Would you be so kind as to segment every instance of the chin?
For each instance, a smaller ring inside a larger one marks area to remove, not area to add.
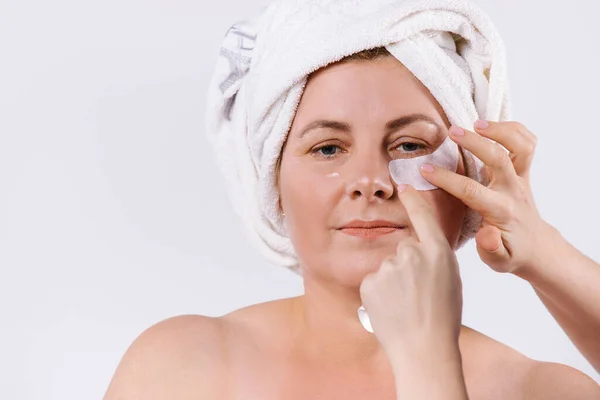
[[[333,252],[327,261],[320,260],[306,265],[320,265],[316,268],[311,268],[311,274],[318,275],[327,280],[332,281],[342,286],[358,288],[366,276],[379,270],[381,264],[386,257],[395,254],[395,247],[390,247],[366,250],[362,249],[345,250],[342,252]]]

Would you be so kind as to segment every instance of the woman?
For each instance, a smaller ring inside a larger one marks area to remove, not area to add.
[[[478,251],[484,261],[496,271],[512,273],[530,281],[566,331],[595,366],[599,365],[597,340],[588,333],[600,324],[600,312],[593,288],[600,284],[599,266],[576,251],[537,213],[529,186],[529,172],[536,138],[518,123],[478,123],[476,127],[452,126],[439,102],[413,74],[382,47],[358,53],[310,74],[278,161],[277,184],[286,226],[299,259],[305,290],[303,296],[254,305],[214,319],[202,316],[179,316],[158,323],[141,334],[124,355],[104,399],[391,399],[600,399],[600,387],[583,373],[564,365],[538,362],[461,324],[462,296],[455,252],[467,207],[483,215],[483,224],[476,237]],[[440,168],[422,167],[422,176],[440,189],[421,191],[394,183],[388,168],[390,160],[416,157],[434,152],[447,137],[479,158],[488,166],[490,181],[486,186],[466,177],[462,152],[456,173]],[[394,226],[386,231],[373,226],[362,229],[347,227],[353,221],[365,223],[383,219]],[[375,334],[365,331],[355,312],[362,303],[368,312]],[[306,130],[316,120],[329,120],[318,128]],[[486,137],[509,149],[510,157]],[[568,276],[561,267],[567,259],[570,263]],[[389,121],[396,121],[393,131],[385,130]]]
[[[327,398],[362,399],[430,398],[509,399],[595,399],[600,392],[600,388],[582,373],[564,365],[536,362],[474,330],[460,325],[461,303],[456,260],[448,244],[456,242],[465,206],[461,200],[482,205],[488,198],[461,188],[462,161],[457,175],[439,171],[425,175],[445,189],[420,193],[409,189],[399,195],[387,169],[387,159],[430,150],[448,135],[449,124],[435,99],[398,61],[375,50],[354,57],[379,57],[376,61],[348,60],[320,70],[310,78],[282,154],[279,178],[283,210],[302,263],[305,291],[303,296],[254,305],[218,318],[183,316],[163,321],[142,334],[126,354],[104,399],[132,398],[291,399]],[[538,217],[526,181],[532,146],[514,150],[513,164],[521,177],[507,164],[498,164],[489,191],[502,190],[508,183],[519,185],[524,200],[508,219],[520,219],[511,227],[499,215],[498,226],[487,224],[478,237],[481,254],[498,271],[516,273],[525,268],[526,251],[538,256],[547,240],[557,240],[558,234]],[[348,221],[361,218],[390,220],[408,228],[372,238],[351,236],[338,230]],[[343,134],[328,129],[299,135],[302,128],[319,114],[342,120],[354,128],[352,132]],[[523,236],[533,248],[519,249],[515,245],[512,257],[523,257],[523,265],[503,257],[504,247],[495,253],[484,250],[497,248],[496,229],[505,229],[515,236],[507,238],[512,247]],[[496,148],[472,131],[463,136],[449,135],[456,142],[476,150],[485,159],[494,160]],[[384,123],[397,116],[419,114],[429,117],[436,125],[419,120],[404,127],[392,139],[385,137]],[[355,314],[362,300],[370,314],[376,337],[364,330]],[[430,276],[416,275],[427,262],[425,252],[440,252]],[[397,246],[415,247],[410,257],[393,257]],[[391,300],[400,304],[414,304],[412,309],[397,310],[386,306]],[[406,268],[419,267],[413,270],[416,288],[406,281]],[[523,134],[499,124],[487,129],[504,129],[516,138]],[[341,171],[338,176],[327,176],[334,170]],[[510,149],[512,139],[507,135],[506,144]]]

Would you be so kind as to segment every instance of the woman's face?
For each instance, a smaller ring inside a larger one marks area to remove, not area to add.
[[[410,225],[409,216],[398,198],[396,186],[390,175],[388,164],[393,159],[413,157],[430,153],[436,149],[448,135],[449,124],[441,107],[425,87],[394,57],[386,57],[373,61],[354,61],[331,65],[314,73],[308,81],[282,152],[278,181],[282,206],[292,242],[297,252],[304,275],[314,275],[350,286],[358,286],[365,275],[377,270],[385,257],[394,254],[399,241],[415,234]],[[465,210],[462,202],[440,189],[420,192],[430,205],[449,242],[454,246],[459,235]],[[340,228],[353,220],[388,220],[407,227],[375,238],[356,237],[342,232]],[[422,115],[432,121],[419,120],[390,129],[385,127],[388,122],[411,115]],[[333,121],[329,124],[306,131],[307,127],[319,120]],[[461,155],[458,174],[465,174]]]

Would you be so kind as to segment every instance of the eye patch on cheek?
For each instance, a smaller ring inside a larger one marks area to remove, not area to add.
[[[441,145],[432,153],[425,155],[408,159],[400,159],[392,160],[389,164],[390,173],[394,181],[398,184],[408,184],[421,191],[436,189],[437,187],[423,178],[420,172],[420,168],[423,163],[428,163],[445,168],[453,172],[457,172],[459,157],[459,150],[457,144],[447,137]]]

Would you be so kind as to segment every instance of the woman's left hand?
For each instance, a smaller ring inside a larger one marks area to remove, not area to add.
[[[374,333],[394,365],[398,366],[406,358],[407,352],[424,351],[417,356],[436,358],[435,352],[439,352],[438,356],[456,355],[461,328],[462,312],[462,284],[456,255],[449,243],[430,206],[416,189],[410,186],[398,186],[398,195],[409,217],[413,233],[399,241],[395,254],[384,259],[377,271],[366,276],[360,286],[360,294],[362,302],[368,314]]]
[[[541,218],[535,205],[530,185],[530,169],[537,141],[537,137],[521,124],[516,122],[496,122],[478,121],[475,125],[475,133],[455,126],[450,128],[450,138],[460,146],[468,150],[481,160],[486,166],[490,182],[485,186],[470,178],[436,166],[434,172],[427,172],[421,169],[422,175],[425,179],[459,199],[483,217],[483,222],[476,236],[477,249],[481,259],[495,271],[516,274],[533,266],[545,245],[549,243],[552,227]],[[500,146],[504,146],[510,153]]]

